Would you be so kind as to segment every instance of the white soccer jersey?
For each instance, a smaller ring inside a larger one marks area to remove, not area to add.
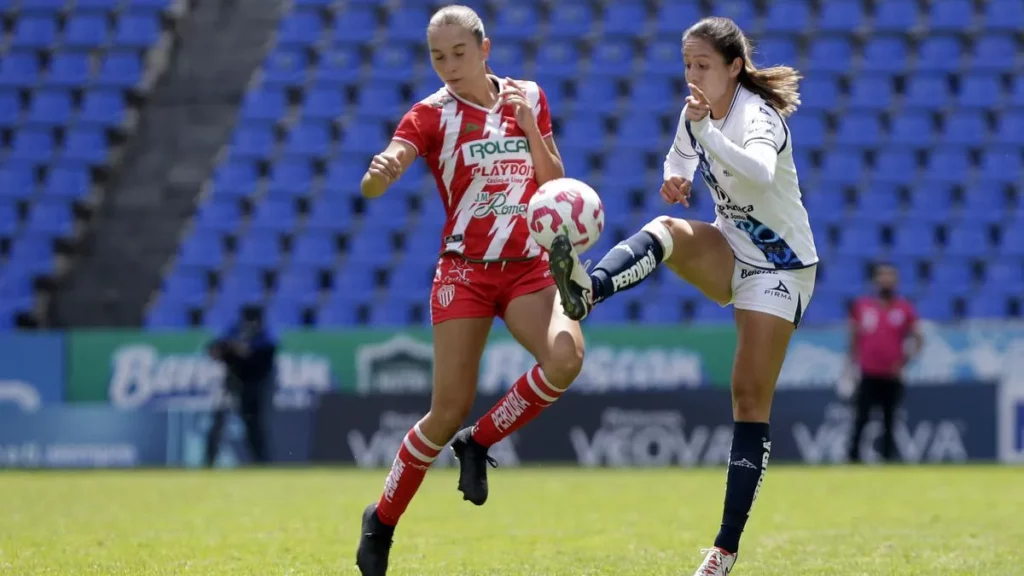
[[[716,224],[723,232],[737,259],[753,267],[778,270],[796,270],[816,264],[818,260],[807,213],[802,203],[789,130],[781,115],[759,96],[741,86],[737,88],[731,107],[724,118],[713,121],[708,114],[701,122],[690,123],[681,112],[674,143],[665,160],[665,177],[680,176],[691,181],[697,168],[711,190],[716,206]]]

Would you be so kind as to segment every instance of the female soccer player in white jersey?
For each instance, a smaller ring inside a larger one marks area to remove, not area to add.
[[[549,261],[568,316],[582,320],[595,304],[637,284],[661,261],[720,305],[733,304],[739,338],[731,383],[735,424],[721,529],[712,548],[708,550],[697,576],[723,576],[729,573],[736,559],[741,533],[764,476],[771,446],[768,424],[774,390],[790,339],[813,295],[817,257],[806,211],[802,205],[790,134],[783,117],[791,114],[799,103],[796,71],[785,66],[758,70],[751,64],[749,42],[734,22],[725,18],[708,18],[692,26],[683,36],[683,60],[691,93],[681,114],[675,140],[666,157],[661,195],[667,202],[687,206],[693,176],[698,167],[714,196],[717,216],[713,224],[663,216],[645,225],[640,232],[611,249],[588,275],[566,235],[555,238]]]
[[[426,30],[432,65],[445,86],[416,105],[404,116],[387,148],[373,159],[361,183],[363,196],[371,198],[381,195],[419,155],[423,157],[433,172],[447,215],[431,297],[434,348],[433,391],[429,413],[406,435],[386,481],[381,498],[365,510],[356,562],[363,575],[385,575],[394,528],[419,487],[430,464],[449,441],[460,463],[459,488],[465,499],[482,506],[488,495],[486,471],[488,448],[521,427],[558,399],[579,373],[583,356],[583,339],[578,322],[568,318],[557,304],[557,292],[542,249],[532,240],[525,219],[527,203],[541,184],[565,175],[553,137],[550,111],[543,91],[536,83],[492,76],[486,62],[491,47],[480,18],[469,8],[451,5],[434,14]],[[519,378],[504,398],[471,427],[458,432],[474,402],[480,360],[495,315],[502,317],[509,331],[536,359],[538,364]]]

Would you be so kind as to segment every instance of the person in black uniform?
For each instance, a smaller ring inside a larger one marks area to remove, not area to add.
[[[223,362],[226,366],[224,387],[228,402],[222,403],[217,409],[207,436],[206,465],[212,467],[215,462],[222,432],[230,405],[236,405],[246,429],[246,434],[252,460],[257,463],[265,463],[268,459],[263,421],[265,406],[272,394],[274,385],[274,359],[277,348],[277,342],[264,325],[262,309],[255,306],[247,306],[241,312],[240,318],[220,337],[210,344],[209,353],[212,357]]]

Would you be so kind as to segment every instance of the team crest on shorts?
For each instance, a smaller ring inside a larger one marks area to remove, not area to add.
[[[444,308],[447,308],[453,300],[456,288],[455,284],[444,284],[437,289],[436,297],[439,305]]]

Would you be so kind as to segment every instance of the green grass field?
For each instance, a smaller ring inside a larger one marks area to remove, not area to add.
[[[379,493],[385,472],[313,469],[264,471],[0,472],[0,575],[285,575],[358,574],[353,564],[360,510]],[[699,548],[710,545],[717,528],[724,485],[724,470],[648,470],[499,469],[491,472],[491,500],[481,509],[461,501],[452,470],[437,470],[429,476],[396,534],[391,574],[408,575],[675,575],[690,576],[700,561]],[[734,575],[1024,575],[1024,470],[1005,468],[791,468],[771,467],[749,526]]]

